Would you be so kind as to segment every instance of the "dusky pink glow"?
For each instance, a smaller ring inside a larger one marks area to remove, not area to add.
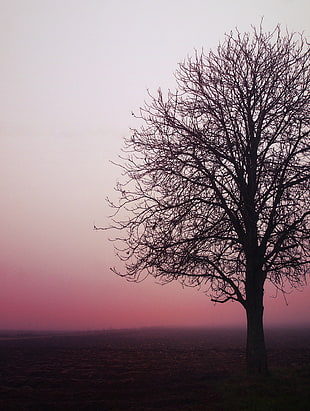
[[[245,324],[245,315],[238,303],[214,304],[199,290],[181,288],[180,284],[158,285],[151,279],[139,284],[128,283],[108,269],[117,263],[107,232],[92,230],[93,223],[104,225],[108,223],[109,210],[105,201],[106,196],[113,196],[113,187],[120,171],[108,161],[117,159],[124,137],[135,124],[131,115],[147,97],[147,88],[154,92],[160,86],[164,89],[174,86],[173,74],[179,61],[201,47],[214,48],[226,32],[237,26],[241,31],[249,29],[251,24],[258,25],[264,15],[264,28],[269,29],[279,23],[291,30],[309,32],[309,3],[305,0],[290,2],[278,0],[253,3],[244,0],[212,2],[203,0],[146,2],[135,0],[129,2],[67,1],[5,0],[1,2],[0,47],[1,58],[0,77],[0,184],[1,190],[0,237],[0,329],[93,329],[168,325],[189,326],[237,326]],[[309,325],[310,291],[308,286],[302,293],[294,291],[288,298],[288,307],[280,294],[276,300],[274,290],[267,288],[265,301],[267,325]]]

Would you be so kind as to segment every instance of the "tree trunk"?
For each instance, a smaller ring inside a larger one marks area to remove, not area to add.
[[[246,351],[247,371],[248,375],[255,376],[259,376],[268,375],[267,354],[265,345],[263,321],[263,289],[259,290],[256,289],[253,296],[248,296],[246,311],[247,315],[247,347]]]

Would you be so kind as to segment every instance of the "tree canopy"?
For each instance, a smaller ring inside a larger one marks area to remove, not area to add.
[[[253,34],[230,33],[218,48],[216,53],[200,54],[181,63],[176,73],[177,92],[169,92],[165,99],[161,90],[140,111],[139,117],[145,124],[127,139],[125,151],[129,154],[123,168],[130,181],[116,185],[122,199],[117,206],[129,212],[129,220],[117,220],[117,227],[128,231],[124,241],[125,247],[119,255],[128,262],[126,275],[135,280],[148,273],[165,283],[177,279],[186,285],[206,287],[216,301],[233,299],[244,302],[246,262],[251,257],[253,240],[262,259],[264,273],[273,284],[282,289],[286,281],[293,286],[303,284],[309,260],[309,150],[309,81],[309,48],[303,37],[292,34],[282,36],[278,26],[274,32],[265,34],[254,29]]]

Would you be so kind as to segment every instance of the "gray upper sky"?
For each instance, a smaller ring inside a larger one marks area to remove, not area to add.
[[[196,48],[214,48],[225,33],[237,26],[240,31],[248,30],[251,24],[258,25],[264,15],[264,26],[268,31],[278,23],[291,30],[305,31],[309,30],[310,5],[306,0],[264,0],[257,2],[242,0],[232,1],[224,0],[212,1],[206,0],[150,1],[146,0],[120,1],[93,0],[89,1],[73,0],[1,0],[0,28],[1,32],[0,44],[1,56],[0,79],[2,97],[1,102],[1,125],[5,132],[16,135],[33,133],[53,135],[57,132],[94,132],[113,129],[126,129],[130,110],[140,105],[146,94],[146,88],[155,89],[159,86],[173,86],[173,73],[178,63]]]

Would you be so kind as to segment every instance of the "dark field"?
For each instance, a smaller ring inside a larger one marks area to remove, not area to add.
[[[247,380],[245,376],[245,332],[237,330],[182,329],[145,329],[141,330],[117,330],[83,333],[0,333],[0,410],[86,410],[237,410],[282,410],[310,410],[310,329],[280,330],[267,330],[266,337],[272,376],[260,381]]]

